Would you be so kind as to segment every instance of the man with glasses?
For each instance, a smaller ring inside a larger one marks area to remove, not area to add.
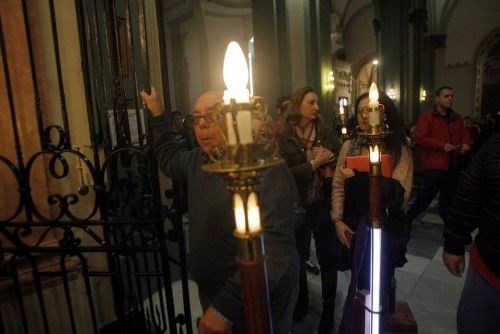
[[[190,221],[189,235],[190,253],[190,273],[197,283],[200,300],[204,313],[199,324],[199,333],[237,333],[244,332],[244,316],[238,267],[235,259],[237,251],[237,242],[233,235],[235,226],[232,209],[232,194],[226,187],[224,176],[219,174],[202,171],[201,166],[209,161],[208,154],[219,148],[223,139],[209,110],[213,105],[222,99],[222,95],[215,92],[204,93],[196,100],[193,116],[194,131],[199,147],[189,151],[184,150],[176,144],[164,112],[162,103],[155,89],[151,87],[151,95],[141,91],[142,100],[153,116],[153,132],[155,151],[160,169],[170,178],[188,180],[188,202]],[[298,197],[291,174],[286,165],[282,164],[266,170],[263,174],[261,185],[257,191],[261,204],[267,264],[267,272],[274,333],[289,333],[293,311],[298,291],[298,257],[295,247],[294,235]]]

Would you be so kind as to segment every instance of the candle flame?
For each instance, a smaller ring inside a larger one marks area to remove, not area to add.
[[[249,102],[249,92],[246,88],[249,80],[248,68],[245,56],[241,48],[237,42],[231,41],[228,46],[224,57],[223,74],[224,81],[227,89],[224,93],[224,101],[228,104],[231,98],[236,99],[236,102]]]
[[[252,192],[249,197],[248,200],[247,205],[248,209],[249,231],[252,232],[256,232],[260,230],[261,229],[260,216],[258,201],[257,196],[255,192]]]
[[[240,195],[236,193],[235,193],[233,197],[234,212],[236,225],[236,229],[239,234],[245,234],[246,232],[246,224],[245,211],[243,201]]]
[[[372,149],[371,145],[369,148],[369,154],[370,162],[373,163],[378,163],[380,162],[380,158],[379,149],[378,145],[374,145],[376,146]]]

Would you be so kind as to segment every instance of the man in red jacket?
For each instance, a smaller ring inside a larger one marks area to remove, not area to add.
[[[458,177],[458,157],[469,149],[470,143],[470,137],[462,118],[459,114],[451,109],[454,97],[453,88],[444,85],[435,92],[435,103],[432,108],[421,114],[417,122],[415,136],[420,152],[420,163],[423,170],[423,183],[407,213],[410,223],[426,209],[439,191],[439,214],[442,219],[446,216],[449,204],[454,193]]]

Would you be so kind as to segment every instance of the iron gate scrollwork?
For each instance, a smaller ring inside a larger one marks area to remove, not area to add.
[[[90,138],[88,145],[73,146],[70,130],[72,111],[66,106],[65,87],[58,32],[59,26],[56,16],[57,3],[48,0],[56,76],[58,85],[61,124],[46,125],[48,117],[42,108],[39,83],[41,79],[36,69],[27,0],[22,0],[22,8],[33,88],[39,150],[26,154],[18,128],[22,122],[16,116],[15,92],[12,86],[4,27],[0,15],[0,45],[4,78],[13,135],[11,150],[15,159],[0,154],[0,175],[9,186],[0,191],[9,192],[9,204],[0,217],[0,332],[47,333],[192,333],[187,276],[185,248],[183,233],[176,233],[175,243],[167,243],[164,220],[169,219],[177,229],[182,229],[181,217],[174,208],[162,205],[156,164],[152,151],[147,113],[139,107],[138,91],[150,85],[144,0],[75,0],[75,5]],[[172,286],[173,271],[180,271],[183,293],[183,310],[175,309]],[[163,30],[161,1],[156,1],[157,25]],[[160,33],[160,45],[164,45],[163,33]],[[170,255],[172,249],[176,251],[178,259]]]

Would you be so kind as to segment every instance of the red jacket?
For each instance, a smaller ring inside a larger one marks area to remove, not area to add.
[[[415,137],[420,150],[421,165],[422,169],[430,169],[449,170],[450,164],[450,156],[453,160],[453,166],[456,167],[458,156],[457,152],[448,153],[444,151],[444,147],[447,142],[453,145],[470,145],[470,136],[464,124],[462,117],[454,111],[451,111],[451,121],[448,123],[447,117],[439,114],[434,108],[430,108],[420,116],[417,122]]]

